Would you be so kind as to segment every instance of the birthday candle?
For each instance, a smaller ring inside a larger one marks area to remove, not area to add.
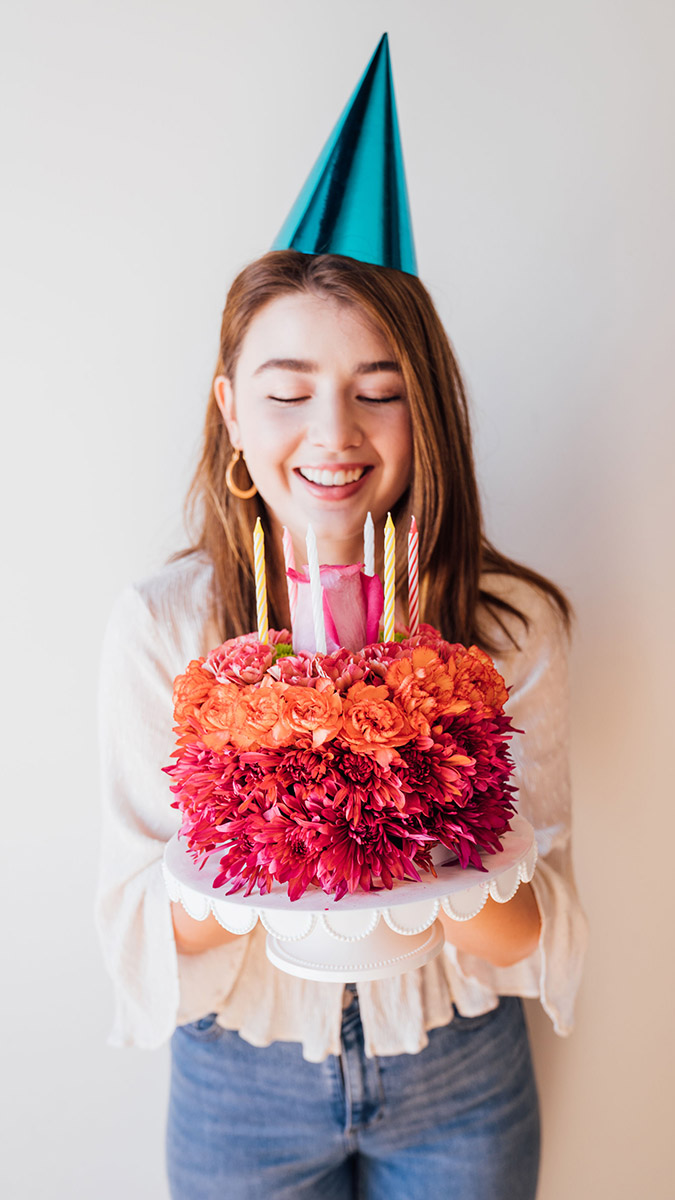
[[[285,566],[287,573],[289,569],[295,569],[295,561],[292,538],[288,528],[284,526],[282,535]],[[288,592],[291,623],[293,625],[296,619],[297,597],[298,583],[286,576]]]
[[[310,524],[308,528],[306,540],[310,578],[310,583],[316,652],[326,654],[326,640],[323,610],[323,597],[316,539],[313,529]]]
[[[260,518],[258,516],[254,529],[254,558],[258,638],[261,643],[268,644],[268,624],[264,546],[264,535]]]
[[[374,525],[371,513],[368,512],[364,527],[364,573],[369,576],[374,576],[375,571],[374,564]]]
[[[384,540],[384,642],[394,640],[395,613],[395,530],[393,521],[389,512],[385,525]]]
[[[419,536],[415,518],[412,516],[410,529],[408,537],[408,577],[409,599],[409,636],[416,636],[419,631],[419,581],[418,552]]]

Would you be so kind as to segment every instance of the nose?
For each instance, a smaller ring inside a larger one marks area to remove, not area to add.
[[[308,438],[313,445],[332,452],[340,452],[357,447],[363,442],[363,432],[360,425],[359,415],[353,402],[347,397],[335,390],[320,399],[316,398],[313,408],[312,417],[308,431]]]

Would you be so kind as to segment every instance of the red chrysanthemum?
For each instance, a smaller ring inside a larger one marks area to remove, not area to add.
[[[363,809],[377,812],[386,809],[402,810],[405,805],[405,797],[401,779],[396,769],[390,764],[381,764],[373,756],[355,753],[347,748],[337,747],[329,782],[329,792],[334,806],[343,810],[348,820],[358,823]]]
[[[475,772],[475,763],[473,758],[457,745],[449,734],[445,734],[436,726],[433,736],[420,738],[413,744],[401,749],[400,754],[404,768],[401,772],[402,787],[406,794],[406,811],[414,812],[431,805],[442,807],[452,804],[464,805],[471,794]]]
[[[210,853],[222,842],[221,828],[236,811],[238,800],[232,786],[232,779],[238,765],[236,753],[229,747],[219,756],[201,742],[195,742],[183,748],[177,763],[163,769],[173,780],[170,789],[177,797],[172,806],[180,811],[182,818],[180,835],[187,839],[188,848],[197,860]]]
[[[394,879],[410,878],[419,881],[420,877],[414,862],[415,853],[429,838],[421,829],[411,830],[396,809],[374,813],[363,810],[359,822],[351,822],[341,810],[326,806],[320,812],[321,828],[316,842],[319,853],[317,877],[324,891],[334,894],[337,899],[360,888],[367,891],[381,887],[391,889]]]
[[[257,864],[278,882],[287,884],[289,898],[294,901],[311,885],[318,883],[317,872],[320,850],[318,844],[320,825],[310,819],[304,806],[289,794],[281,798],[280,803],[266,814],[264,822],[259,822],[256,827],[255,842],[258,853]]]

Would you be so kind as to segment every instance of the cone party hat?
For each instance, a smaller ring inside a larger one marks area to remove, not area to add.
[[[333,253],[417,275],[417,268],[393,84],[387,33],[382,37],[363,75],[331,134],[271,248],[275,250],[292,248],[308,254]]]

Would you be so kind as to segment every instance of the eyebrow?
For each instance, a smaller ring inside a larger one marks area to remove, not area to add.
[[[258,375],[267,370],[276,369],[282,369],[305,373],[318,373],[320,369],[319,364],[312,361],[289,358],[272,358],[263,363],[255,370],[254,375]],[[363,362],[358,364],[354,371],[354,375],[373,374],[379,372],[394,372],[402,375],[401,366],[395,361],[384,360],[373,362]]]

